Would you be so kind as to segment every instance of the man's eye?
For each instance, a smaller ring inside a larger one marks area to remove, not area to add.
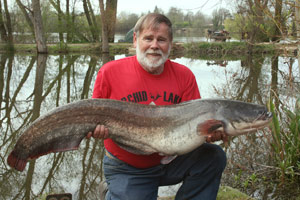
[[[157,40],[160,42],[165,42],[167,40],[164,38],[162,38]]]

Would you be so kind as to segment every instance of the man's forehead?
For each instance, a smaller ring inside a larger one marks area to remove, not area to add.
[[[150,26],[149,28],[149,26],[144,28],[141,32],[141,33],[150,32],[154,32],[163,31],[161,32],[165,31],[167,34],[169,30],[168,29],[167,25],[163,24],[159,24],[155,26]]]

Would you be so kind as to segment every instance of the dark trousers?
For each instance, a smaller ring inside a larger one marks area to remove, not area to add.
[[[205,143],[195,150],[185,155],[179,156],[170,163],[165,165],[161,165],[145,169],[137,169],[115,158],[104,157],[104,173],[108,186],[108,192],[106,196],[106,200],[157,200],[158,186],[174,185],[183,182],[176,195],[176,200],[215,200],[216,198],[220,183],[221,176],[226,164],[226,155],[222,148],[216,145]]]

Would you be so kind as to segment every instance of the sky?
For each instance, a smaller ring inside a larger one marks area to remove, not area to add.
[[[118,0],[118,4],[117,11],[119,14],[121,11],[125,11],[129,13],[133,13],[137,14],[146,13],[149,11],[153,11],[155,7],[156,6],[166,12],[168,11],[170,7],[175,7],[180,9],[185,13],[189,11],[196,13],[197,11],[201,11],[203,14],[210,15],[212,14],[213,10],[220,8],[226,8],[230,10],[231,10],[231,5],[229,5],[231,1],[225,0]]]

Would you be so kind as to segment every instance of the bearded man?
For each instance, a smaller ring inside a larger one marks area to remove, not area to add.
[[[98,125],[95,129],[93,133],[88,133],[88,138],[92,137],[100,139],[104,139],[104,144],[106,151],[103,162],[105,181],[101,183],[101,194],[100,199],[113,200],[156,200],[159,186],[174,185],[172,184],[182,183],[176,195],[176,200],[183,199],[207,200],[216,199],[221,177],[226,164],[226,156],[223,150],[219,146],[208,143],[214,141],[226,139],[226,135],[222,133],[216,133],[208,136],[207,143],[203,144],[197,149],[187,154],[172,159],[168,159],[167,155],[160,155],[159,152],[149,155],[137,155],[119,147],[113,140],[109,138],[109,130],[102,125]],[[93,94],[93,98],[104,98],[134,102],[142,104],[169,105],[200,98],[200,94],[194,74],[187,67],[172,61],[168,59],[172,45],[173,38],[171,21],[165,16],[155,13],[150,13],[140,18],[134,28],[133,42],[136,49],[136,56],[128,57],[106,63],[99,71],[96,79]]]

